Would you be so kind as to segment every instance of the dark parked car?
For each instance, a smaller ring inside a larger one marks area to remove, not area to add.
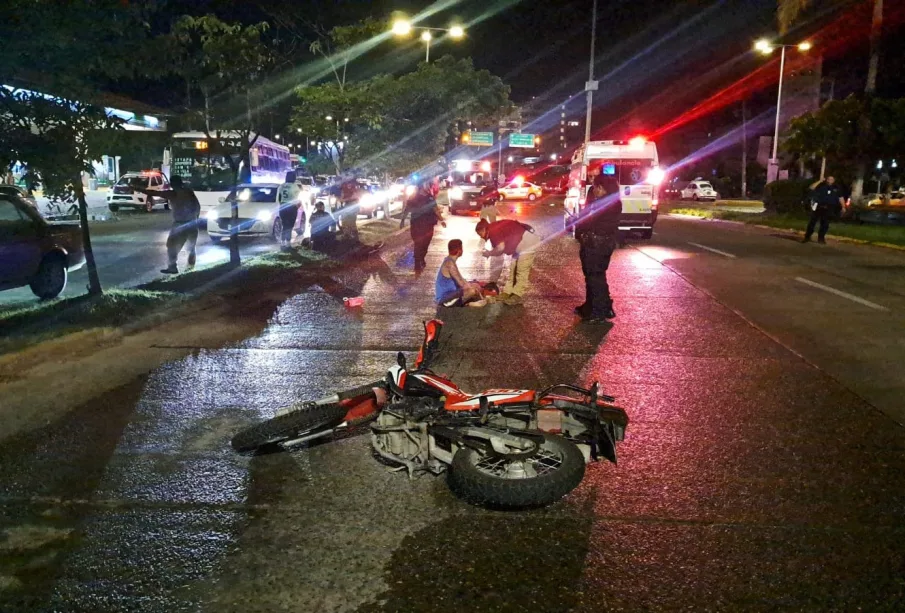
[[[66,286],[69,271],[80,268],[85,262],[79,222],[47,222],[23,199],[7,194],[0,194],[0,290],[10,289],[28,285],[40,299],[51,299],[60,294]]]

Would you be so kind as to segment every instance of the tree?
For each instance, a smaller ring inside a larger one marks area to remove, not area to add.
[[[102,292],[90,239],[82,175],[94,172],[89,160],[100,157],[97,134],[121,129],[119,121],[108,116],[103,108],[86,103],[96,92],[99,77],[130,76],[141,62],[132,63],[145,49],[147,14],[156,7],[153,2],[139,4],[110,0],[59,2],[48,0],[7,0],[0,4],[0,34],[4,47],[0,60],[0,84],[27,83],[27,89],[0,89],[0,162],[5,170],[18,160],[28,166],[27,180],[32,187],[40,183],[52,198],[77,198],[91,295]],[[103,32],[103,36],[92,36],[91,32]]]
[[[382,76],[363,82],[342,85],[332,82],[317,86],[304,86],[297,89],[298,102],[293,111],[291,127],[307,135],[314,135],[321,144],[319,148],[333,163],[337,175],[343,172],[349,141],[354,142],[366,134],[381,130],[382,116],[388,105],[384,95],[390,90],[389,83],[394,79]]]
[[[880,57],[880,45],[882,33],[883,15],[883,0],[871,0],[872,6],[872,13],[870,33],[870,52],[868,68],[864,91],[868,104],[857,123],[858,129],[856,136],[857,149],[864,150],[868,148],[866,140],[870,138],[869,111],[870,102],[875,93]],[[801,12],[808,8],[813,0],[777,0],[777,17],[780,33],[784,35],[799,16]],[[855,169],[855,176],[852,186],[851,201],[860,202],[863,192],[863,184],[869,161],[866,157],[859,157],[854,161]]]
[[[843,100],[830,101],[818,110],[796,118],[791,122],[784,148],[790,152],[803,157],[826,156],[831,163],[839,168],[855,168],[859,160],[893,159],[905,155],[905,99],[888,99],[876,98],[869,101],[856,96],[851,96]],[[866,118],[867,132],[862,132],[862,118]]]
[[[248,26],[225,23],[212,14],[200,17],[182,16],[160,42],[170,58],[171,70],[183,79],[186,85],[187,108],[186,121],[199,123],[209,142],[211,155],[222,155],[232,169],[234,186],[240,182],[240,168],[250,168],[250,153],[261,131],[267,104],[262,82],[272,64],[273,56],[261,38],[268,28],[266,22]],[[230,240],[230,259],[233,264],[240,264],[238,236],[233,234]],[[192,91],[200,92],[200,107],[192,106]],[[238,220],[238,210],[233,206],[232,214],[233,220]]]
[[[509,99],[509,87],[487,70],[476,70],[469,59],[457,60],[446,55],[433,63],[421,63],[416,70],[397,77],[382,75],[363,82],[349,82],[342,90],[337,82],[300,88],[298,92],[300,103],[295,107],[292,125],[327,141],[328,153],[337,153],[337,173],[346,165],[361,166],[374,171],[403,174],[435,161],[444,151],[446,141],[451,136],[457,141],[459,124],[492,125],[511,114],[513,106]],[[340,144],[334,152],[331,142]]]

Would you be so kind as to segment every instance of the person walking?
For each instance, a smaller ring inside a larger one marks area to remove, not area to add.
[[[279,219],[281,223],[281,251],[289,251],[291,247],[292,234],[299,216],[301,188],[296,184],[296,174],[293,170],[286,173],[285,182],[279,187]]]
[[[830,217],[842,209],[844,202],[841,189],[835,183],[834,176],[827,176],[825,180],[819,182],[812,187],[811,196],[811,216],[802,242],[807,244],[810,240],[819,221],[818,243],[825,244],[825,239],[829,226]]]
[[[433,237],[434,226],[439,222],[442,226],[447,227],[436,204],[435,193],[432,180],[425,180],[420,183],[415,193],[410,196],[406,203],[400,223],[400,228],[404,227],[406,214],[411,215],[410,229],[414,250],[414,272],[419,277],[426,267],[426,255]]]
[[[585,280],[586,301],[574,309],[576,314],[593,323],[601,323],[616,316],[606,274],[612,255],[617,243],[619,220],[622,209],[617,183],[609,180],[601,174],[594,178],[587,204],[575,226],[575,233],[580,245],[580,257],[582,270]]]
[[[181,176],[177,175],[170,179],[170,190],[151,190],[139,188],[137,190],[151,197],[161,197],[168,201],[172,216],[172,224],[166,244],[168,259],[168,267],[160,271],[165,274],[178,274],[177,262],[178,256],[183,247],[187,247],[188,253],[187,267],[190,271],[196,265],[196,249],[200,211],[200,204],[193,190],[185,185]]]
[[[510,256],[510,267],[508,279],[499,297],[500,301],[508,305],[520,304],[529,287],[529,278],[536,251],[542,242],[531,226],[514,220],[503,220],[491,223],[481,218],[474,231],[483,239],[490,242],[492,249],[482,251],[483,257],[498,257],[504,255]]]

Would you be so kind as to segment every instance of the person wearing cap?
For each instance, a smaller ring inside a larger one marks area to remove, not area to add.
[[[617,242],[620,216],[622,210],[618,182],[614,177],[599,174],[595,177],[587,199],[588,203],[582,212],[575,226],[575,234],[580,244],[580,259],[585,282],[586,301],[573,310],[584,319],[593,323],[601,323],[616,316],[606,275],[611,258]]]
[[[510,267],[508,279],[499,297],[500,301],[508,305],[520,304],[529,287],[529,278],[536,251],[541,243],[532,226],[513,220],[503,220],[491,223],[482,218],[474,229],[480,237],[491,244],[491,249],[481,252],[484,257],[510,256]]]

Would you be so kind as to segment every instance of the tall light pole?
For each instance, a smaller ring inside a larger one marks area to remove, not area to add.
[[[808,51],[811,47],[811,43],[806,41],[795,45],[775,45],[766,40],[759,40],[755,45],[755,49],[764,54],[770,54],[777,47],[781,48],[780,70],[778,83],[777,104],[772,152],[772,156],[769,162],[768,170],[767,183],[775,181],[778,177],[778,168],[779,164],[778,155],[778,144],[779,128],[781,112],[782,88],[786,47],[794,47],[803,52]]]
[[[584,155],[583,164],[586,168],[588,161],[588,156],[587,152],[591,134],[591,124],[593,100],[593,93],[598,87],[598,82],[594,80],[595,46],[596,30],[597,0],[594,0],[592,12],[592,29],[590,46],[589,69],[589,77],[585,87],[587,95],[586,121],[584,141]]]
[[[459,25],[454,25],[449,28],[437,28],[418,26],[413,26],[411,22],[403,19],[394,22],[392,28],[392,33],[399,37],[403,37],[407,36],[415,30],[421,31],[420,38],[425,44],[425,60],[428,64],[430,60],[430,48],[433,37],[432,32],[443,32],[448,34],[453,40],[458,40],[464,37],[465,31],[463,27]]]

